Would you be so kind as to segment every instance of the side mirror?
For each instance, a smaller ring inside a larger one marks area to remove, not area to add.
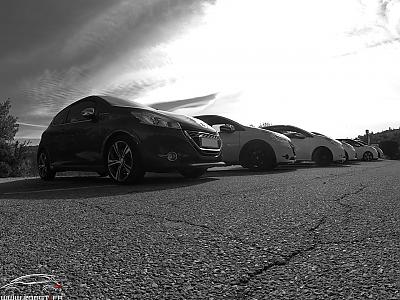
[[[87,119],[91,119],[91,120],[95,119],[95,109],[91,107],[87,107],[89,108],[86,108],[81,111],[81,115]]]
[[[231,133],[233,133],[235,131],[235,127],[234,126],[229,124],[224,124],[226,125],[221,125],[220,128],[220,132]]]

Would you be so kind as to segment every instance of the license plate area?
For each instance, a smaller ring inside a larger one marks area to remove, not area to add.
[[[200,139],[200,146],[203,148],[212,148],[217,149],[219,148],[218,141],[217,139],[203,137],[201,138]]]

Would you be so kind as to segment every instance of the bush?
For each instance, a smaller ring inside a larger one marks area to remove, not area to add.
[[[11,175],[12,171],[12,170],[9,164],[3,161],[0,161],[0,178],[9,177]]]
[[[398,142],[391,140],[387,140],[379,143],[379,146],[387,157],[391,159],[399,159],[400,157],[400,153],[399,146]]]

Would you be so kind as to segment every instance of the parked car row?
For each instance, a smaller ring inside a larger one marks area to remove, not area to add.
[[[270,170],[279,165],[292,164],[296,161],[313,161],[320,165],[360,158],[365,160],[378,159],[378,152],[374,147],[363,144],[359,141],[345,139],[335,140],[321,134],[309,132],[293,126],[277,125],[260,128],[249,127],[224,117],[215,115],[206,115],[191,117],[154,109],[135,102],[109,96],[89,96],[73,103],[65,108],[56,115],[49,126],[42,135],[37,154],[39,176],[45,180],[53,180],[57,172],[66,171],[94,171],[103,176],[109,175],[113,180],[119,183],[135,182],[141,179],[147,171],[158,172],[179,171],[184,177],[193,178],[201,176],[210,167],[239,164],[252,170]]]

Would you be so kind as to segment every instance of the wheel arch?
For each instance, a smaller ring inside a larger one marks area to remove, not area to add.
[[[48,156],[48,157],[52,163],[53,160],[52,159],[52,156],[49,150],[47,145],[39,144],[36,154],[36,162],[39,158],[39,156],[42,151],[45,151]]]
[[[374,159],[374,156],[372,152],[368,149],[366,150],[365,150],[362,156],[363,161],[365,158],[365,156],[368,152],[371,156],[371,159]]]
[[[325,150],[329,151],[330,155],[331,154],[333,160],[333,153],[329,147],[325,146],[319,146],[317,147],[313,150],[311,158],[313,162],[314,160],[315,162],[315,156],[317,152],[317,151],[321,150]]]
[[[115,131],[108,135],[104,140],[102,145],[102,149],[101,153],[104,160],[106,157],[106,155],[107,149],[111,141],[115,138],[119,136],[123,136],[131,139],[134,143],[136,147],[140,144],[140,139],[135,135],[129,132],[121,130],[117,130],[119,131]]]

